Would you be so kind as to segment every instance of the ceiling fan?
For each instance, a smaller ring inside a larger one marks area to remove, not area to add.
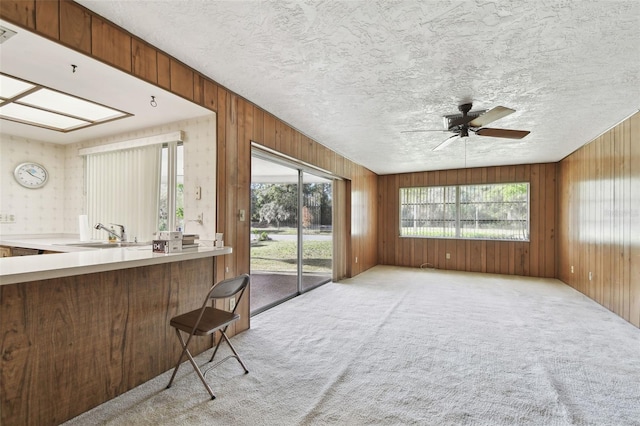
[[[434,148],[433,151],[438,151],[443,149],[452,143],[457,137],[462,138],[468,137],[470,131],[480,136],[485,136],[514,139],[522,139],[530,133],[529,131],[492,128],[483,127],[492,122],[511,114],[515,112],[515,110],[501,106],[495,107],[487,111],[471,111],[472,103],[465,103],[457,106],[461,114],[447,115],[443,117],[446,129],[440,131],[448,131],[454,133],[453,135]],[[436,131],[437,130],[415,130],[411,131],[404,131],[401,133],[406,133]]]

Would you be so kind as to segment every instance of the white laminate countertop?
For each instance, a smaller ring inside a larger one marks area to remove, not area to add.
[[[118,248],[89,248],[64,245],[81,242],[76,238],[71,238],[63,236],[17,237],[11,236],[2,236],[0,240],[0,245],[52,251],[57,251],[61,253],[0,258],[0,285],[4,285],[32,281],[136,267],[223,255],[232,253],[232,247],[214,248],[212,241],[200,241],[199,249],[166,254],[152,252],[151,245],[137,246]]]

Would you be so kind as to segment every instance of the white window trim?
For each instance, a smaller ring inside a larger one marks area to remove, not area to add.
[[[80,156],[84,156],[92,154],[102,153],[141,147],[157,144],[163,144],[183,142],[184,136],[184,131],[178,131],[176,132],[135,139],[122,141],[114,143],[79,149],[78,153]]]

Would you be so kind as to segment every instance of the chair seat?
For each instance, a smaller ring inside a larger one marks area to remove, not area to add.
[[[243,274],[236,277],[227,279],[213,285],[207,294],[201,308],[174,317],[170,320],[170,324],[174,329],[182,347],[182,352],[177,361],[167,387],[170,388],[184,357],[187,357],[193,368],[213,400],[215,398],[213,391],[205,379],[203,374],[188,348],[190,342],[194,336],[208,336],[219,330],[220,336],[209,361],[212,363],[222,341],[226,342],[233,354],[226,357],[208,369],[213,368],[230,358],[235,358],[242,367],[246,375],[249,372],[226,334],[226,330],[230,324],[240,319],[240,315],[235,313],[241,301],[243,295],[250,282],[249,274]],[[217,301],[230,298],[236,294],[235,307],[230,311],[215,308],[210,306],[212,300]],[[186,342],[181,333],[188,333]]]
[[[201,320],[194,334],[202,336],[211,334],[217,330],[239,319],[239,315],[234,313],[210,307],[206,307]],[[187,333],[191,333],[202,309],[198,309],[173,317],[170,321],[170,325]]]

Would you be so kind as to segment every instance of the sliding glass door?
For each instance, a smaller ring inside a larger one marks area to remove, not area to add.
[[[251,281],[250,304],[252,313],[263,310],[298,294],[298,210],[299,206],[298,193],[299,174],[297,170],[259,158],[253,157],[252,162],[251,207],[251,234],[250,253]]]
[[[301,220],[302,245],[301,256],[301,292],[307,291],[331,280],[332,274],[332,181],[306,172],[302,172],[302,197]]]
[[[300,170],[292,164],[284,164],[265,155],[256,153],[252,156],[251,211],[251,313],[256,314],[331,280],[332,273],[332,180]]]

